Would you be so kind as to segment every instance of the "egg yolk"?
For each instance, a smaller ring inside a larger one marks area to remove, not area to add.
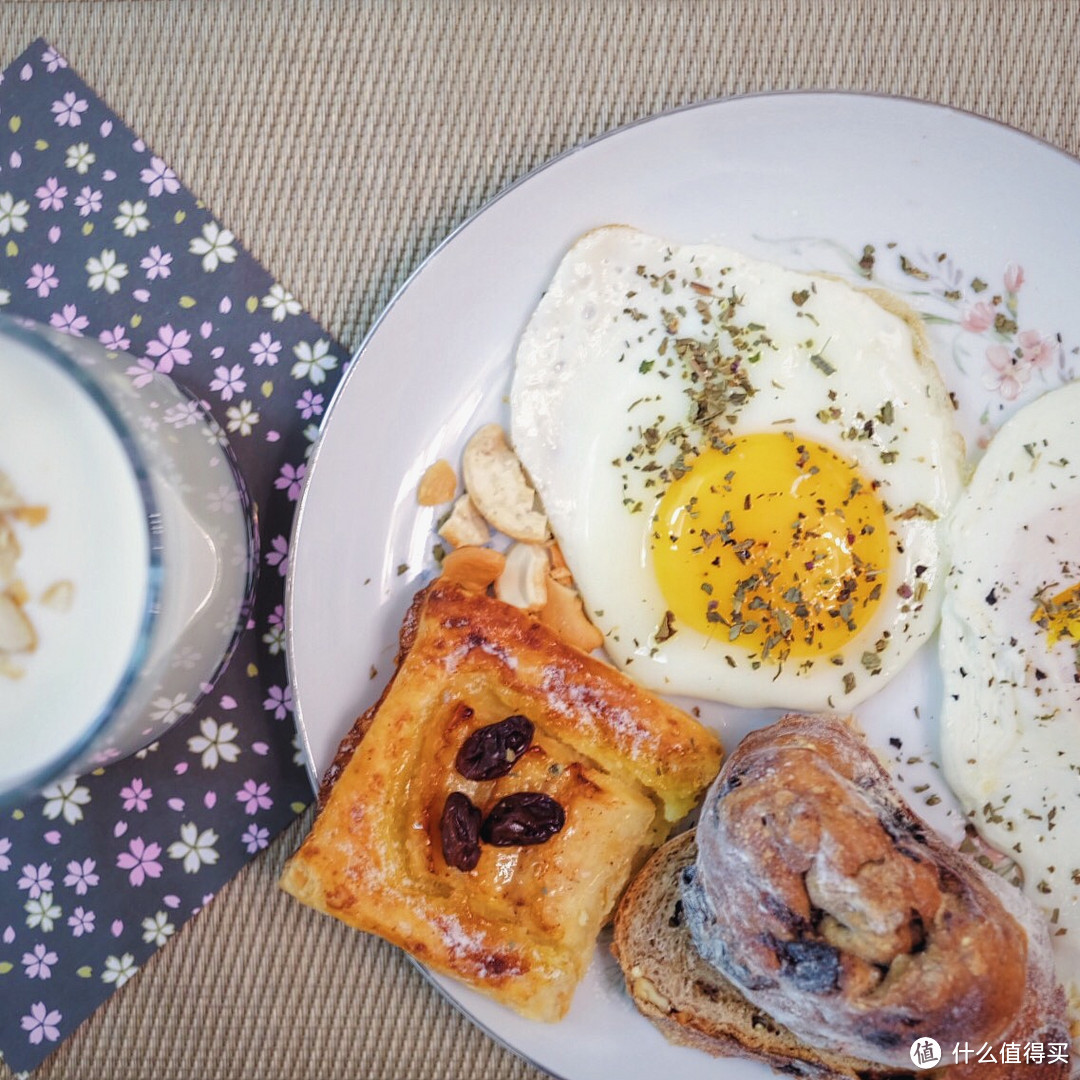
[[[837,655],[869,618],[885,590],[889,537],[884,508],[872,485],[862,478],[855,464],[827,447],[784,431],[735,436],[723,449],[704,450],[666,490],[653,517],[650,547],[655,573],[676,624],[668,632],[682,624],[757,652],[759,656],[800,659]]]
[[[1040,594],[1036,599],[1036,607],[1031,619],[1046,631],[1048,643],[1052,647],[1062,638],[1070,639],[1075,642],[1080,642],[1080,584],[1075,584],[1049,599]]]

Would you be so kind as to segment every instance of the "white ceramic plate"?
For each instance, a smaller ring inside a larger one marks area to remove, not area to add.
[[[967,114],[912,101],[815,92],[751,97],[697,105],[640,122],[565,154],[504,192],[448,238],[418,269],[372,329],[329,409],[310,467],[292,539],[288,599],[288,654],[303,745],[313,780],[322,773],[357,714],[374,701],[391,672],[399,625],[410,598],[431,575],[434,511],[418,508],[415,493],[420,474],[437,457],[456,460],[467,435],[492,418],[504,421],[516,339],[563,253],[582,232],[604,223],[629,223],[679,242],[715,241],[797,268],[830,270],[860,281],[857,264],[868,244],[875,248],[874,280],[903,294],[927,316],[943,375],[958,399],[958,421],[973,450],[1020,403],[1071,376],[1080,335],[1077,258],[1080,247],[1080,163],[1033,138]],[[520,1054],[565,1080],[677,1075],[684,1080],[765,1078],[769,1070],[745,1061],[716,1062],[699,1052],[671,1047],[631,1006],[604,941],[565,1021],[556,1026],[531,1023],[455,984],[438,981],[473,1019]],[[917,808],[955,838],[961,823],[934,765],[939,684],[933,642],[904,674],[858,710],[873,742],[890,755]],[[1014,401],[999,381],[986,349],[1047,341],[1054,364],[1034,375]],[[706,705],[702,714],[731,747],[748,729],[775,716]],[[988,311],[1008,320],[997,328],[981,326]]]

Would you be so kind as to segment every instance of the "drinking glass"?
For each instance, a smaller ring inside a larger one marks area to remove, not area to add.
[[[82,773],[139,750],[192,711],[228,659],[247,620],[257,568],[256,516],[222,430],[197,400],[162,373],[144,371],[131,356],[107,350],[91,339],[63,334],[25,320],[0,316],[0,802],[23,796],[62,776]]]

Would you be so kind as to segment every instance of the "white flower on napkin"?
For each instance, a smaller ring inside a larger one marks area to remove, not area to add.
[[[119,291],[121,279],[128,275],[128,267],[126,263],[119,262],[115,251],[111,249],[104,249],[98,258],[92,257],[87,260],[85,268],[88,274],[88,287],[95,291],[103,287],[106,293],[113,294]]]
[[[237,249],[232,245],[235,238],[233,233],[226,229],[221,229],[216,222],[210,221],[202,227],[202,235],[191,240],[189,248],[191,254],[202,255],[202,267],[208,273],[216,270],[220,263],[233,263],[237,256]]]
[[[202,866],[216,864],[220,855],[214,846],[218,840],[218,835],[213,829],[207,829],[200,832],[196,823],[188,822],[181,826],[180,839],[171,843],[168,849],[169,856],[174,859],[182,860],[183,869],[187,873],[196,873]]]
[[[30,208],[29,202],[20,199],[16,201],[11,192],[2,192],[0,196],[0,236],[6,235],[10,232],[22,233],[27,227],[26,215]]]

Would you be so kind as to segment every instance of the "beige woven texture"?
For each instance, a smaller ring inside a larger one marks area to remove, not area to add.
[[[725,2],[389,3],[306,0],[8,3],[0,5],[0,63],[9,63],[35,36],[44,35],[237,236],[348,346],[355,346],[395,288],[445,234],[509,182],[552,155],[618,125],[685,102],[779,88],[837,88],[912,96],[968,109],[1026,130],[1076,154],[1080,151],[1080,8],[1075,2],[729,0]],[[395,950],[302,909],[274,887],[279,869],[311,820],[308,814],[229,886],[34,1075],[42,1080],[245,1080],[249,1078],[539,1080],[542,1074],[490,1040],[448,1005]]]

